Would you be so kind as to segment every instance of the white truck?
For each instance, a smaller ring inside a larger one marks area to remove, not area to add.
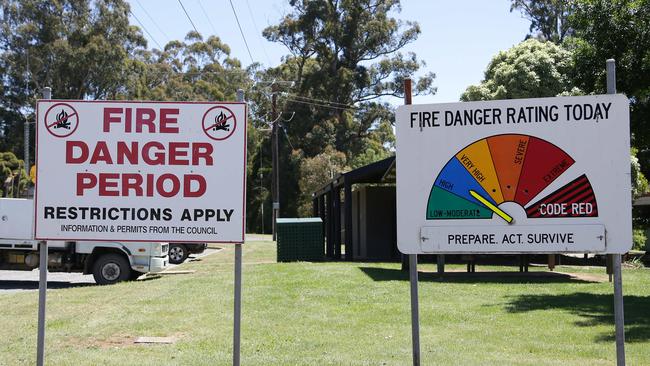
[[[92,273],[97,284],[111,284],[125,280],[134,279],[147,272],[160,272],[168,266],[169,243],[143,242],[131,243],[96,241],[71,242],[65,241],[48,241],[48,270],[54,272],[82,272],[87,275]],[[0,198],[0,270],[32,270],[39,266],[39,242],[33,239],[34,208],[33,201],[29,199],[22,199]]]

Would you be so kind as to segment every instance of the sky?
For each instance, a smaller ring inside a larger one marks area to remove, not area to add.
[[[434,84],[438,89],[435,95],[414,97],[413,103],[430,103],[457,102],[463,91],[470,85],[479,83],[483,78],[484,70],[494,55],[522,41],[527,33],[530,23],[517,12],[509,12],[511,0],[402,0],[401,12],[394,15],[397,19],[415,21],[420,24],[421,34],[417,40],[404,48],[402,52],[415,52],[420,60],[426,62],[426,66],[421,69],[421,73],[433,72],[437,75]],[[239,59],[245,67],[250,64],[252,59],[266,67],[278,65],[288,50],[280,44],[266,41],[261,33],[265,27],[278,23],[281,18],[291,10],[287,0],[231,0],[250,50],[249,56],[229,0],[128,0],[132,9],[131,23],[147,30],[142,32],[148,40],[148,46],[158,48],[156,42],[162,46],[170,40],[182,39],[193,27],[185,13],[183,7],[198,30],[204,37],[215,34],[231,47],[231,55]],[[402,102],[396,98],[388,101],[396,105]]]

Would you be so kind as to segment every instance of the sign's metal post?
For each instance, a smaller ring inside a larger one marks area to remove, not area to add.
[[[234,318],[233,351],[233,366],[240,366],[240,342],[241,304],[241,291],[242,269],[242,244],[235,244],[235,266],[234,270],[235,274],[234,293]]]
[[[413,366],[420,366],[420,353],[419,330],[419,309],[418,286],[417,254],[409,254],[409,270],[410,284],[411,306],[412,336],[412,340]],[[407,78],[404,81],[404,93],[405,105],[409,105],[412,104],[412,88],[411,79]]]
[[[40,241],[39,244],[40,249],[39,260],[40,260],[39,267],[39,293],[38,316],[37,354],[37,366],[44,366],[45,346],[45,325],[47,281],[48,250],[46,241]]]
[[[39,294],[37,340],[37,366],[44,366],[45,352],[45,325],[46,321],[45,317],[46,311],[47,275],[48,257],[47,241],[39,241]],[[51,88],[46,86],[43,90],[43,99],[51,99]]]
[[[233,316],[234,320],[233,331],[233,366],[240,366],[240,350],[241,328],[241,298],[242,276],[242,243],[237,243],[235,246],[234,280],[234,312]],[[241,89],[237,89],[237,102],[244,102],[244,91]]]
[[[409,254],[410,291],[411,295],[412,340],[413,354],[413,366],[420,366],[420,351],[419,328],[419,311],[418,288],[417,254]]]
[[[625,341],[624,318],[624,308],[622,286],[621,259],[621,254],[613,254],[614,284],[614,301],[615,323],[616,343],[617,365],[620,366],[625,366]]]
[[[616,343],[617,365],[620,366],[625,366],[625,341],[624,318],[624,305],[622,287],[622,274],[621,270],[622,260],[621,254],[612,254],[611,256],[614,281],[614,299],[615,331]],[[607,83],[607,94],[616,94],[616,80],[615,59],[609,59],[606,61]]]

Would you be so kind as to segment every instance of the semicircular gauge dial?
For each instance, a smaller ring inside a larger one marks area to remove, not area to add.
[[[536,137],[520,134],[505,134],[487,137],[474,142],[461,150],[450,159],[437,176],[431,189],[427,205],[426,220],[455,219],[490,219],[496,213],[509,223],[513,220],[497,206],[505,202],[514,202],[524,207],[528,218],[581,217],[598,217],[596,197],[588,178],[584,174],[542,198],[530,204],[530,202],[570,168],[575,162],[566,152],[549,142]]]

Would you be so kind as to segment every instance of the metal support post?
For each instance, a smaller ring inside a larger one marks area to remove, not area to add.
[[[37,366],[43,366],[45,357],[45,346],[46,304],[48,260],[48,250],[46,241],[39,241],[39,294],[38,317],[37,344]],[[45,87],[42,91],[44,99],[52,99],[51,87]]]
[[[616,345],[617,366],[625,366],[625,341],[624,318],[623,293],[622,290],[621,254],[615,254],[611,256],[613,260],[614,284],[614,302]]]
[[[240,366],[241,324],[241,300],[242,278],[242,247],[243,243],[237,243],[235,246],[234,279],[234,312],[233,317],[234,321],[233,328],[233,366]],[[241,89],[237,89],[237,102],[244,102],[244,91]]]
[[[38,316],[37,352],[37,366],[44,366],[45,350],[45,326],[47,282],[47,276],[48,254],[47,241],[40,241],[39,244],[39,293]]]
[[[624,318],[624,305],[622,287],[621,261],[622,262],[621,254],[614,254],[610,256],[614,280],[614,306],[615,324],[616,346],[617,366],[625,366],[625,341]],[[607,94],[616,94],[616,80],[615,59],[609,59],[606,61],[607,83]]]
[[[413,366],[420,366],[420,352],[419,329],[419,310],[418,287],[417,254],[409,254],[410,291],[411,297],[412,338]]]
[[[242,244],[235,244],[235,262],[234,273],[235,277],[234,288],[234,318],[233,351],[233,366],[240,366],[240,352],[241,326],[240,328],[241,320],[241,298],[242,276]]]

